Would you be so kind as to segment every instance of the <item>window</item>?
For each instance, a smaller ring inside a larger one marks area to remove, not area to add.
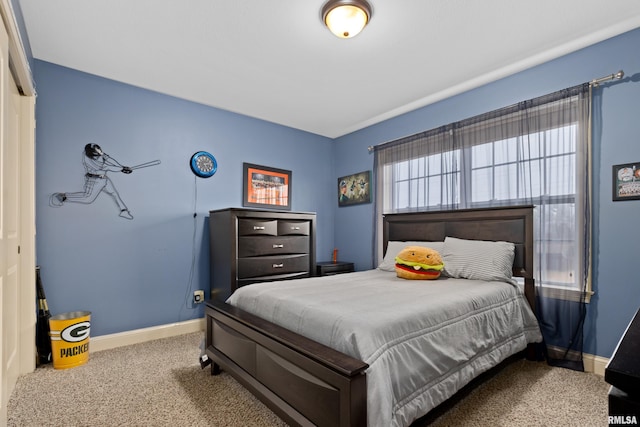
[[[456,206],[460,204],[458,187],[460,180],[460,169],[456,166],[449,170],[445,166],[450,164],[459,165],[461,150],[454,150],[450,152],[436,154],[419,158],[400,162],[391,166],[393,172],[390,174],[394,187],[391,206],[385,206],[385,212],[399,212],[409,210],[416,210]],[[455,187],[455,191],[450,190]]]
[[[554,297],[570,299],[588,297],[588,288],[586,246],[589,239],[585,235],[589,228],[584,212],[584,203],[589,199],[587,190],[587,131],[588,122],[577,94],[567,99],[553,100],[491,113],[390,143],[376,149],[378,200],[383,202],[377,208],[378,213],[475,208],[498,206],[530,204],[536,205],[536,282],[553,293]],[[567,290],[573,295],[560,295]]]

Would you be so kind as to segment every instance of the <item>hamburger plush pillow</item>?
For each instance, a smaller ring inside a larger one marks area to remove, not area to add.
[[[395,270],[398,277],[406,279],[419,280],[430,280],[439,278],[444,265],[440,253],[428,247],[416,246],[407,246],[399,252],[395,259]]]

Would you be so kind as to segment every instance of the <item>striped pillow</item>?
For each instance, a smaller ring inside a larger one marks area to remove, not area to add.
[[[442,253],[444,265],[444,270],[447,276],[454,278],[460,278],[489,281],[501,281],[516,284],[512,276],[512,269],[515,253],[515,245],[510,242],[500,242],[460,239],[446,236]]]

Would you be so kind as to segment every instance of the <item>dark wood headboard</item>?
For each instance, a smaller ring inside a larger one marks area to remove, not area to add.
[[[515,246],[515,256],[513,270],[513,275],[533,281],[533,206],[511,207],[446,211],[420,212],[384,215],[383,230],[383,247],[386,251],[388,241],[443,241],[447,236],[471,240],[502,241],[513,242]]]

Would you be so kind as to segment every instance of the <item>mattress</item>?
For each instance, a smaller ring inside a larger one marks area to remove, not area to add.
[[[423,281],[399,279],[395,273],[377,270],[294,280],[252,284],[238,289],[226,302],[246,311],[367,363],[367,410],[369,426],[406,426],[444,401],[478,375],[525,348],[528,343],[542,341],[536,319],[519,287],[511,283],[445,278]]]

